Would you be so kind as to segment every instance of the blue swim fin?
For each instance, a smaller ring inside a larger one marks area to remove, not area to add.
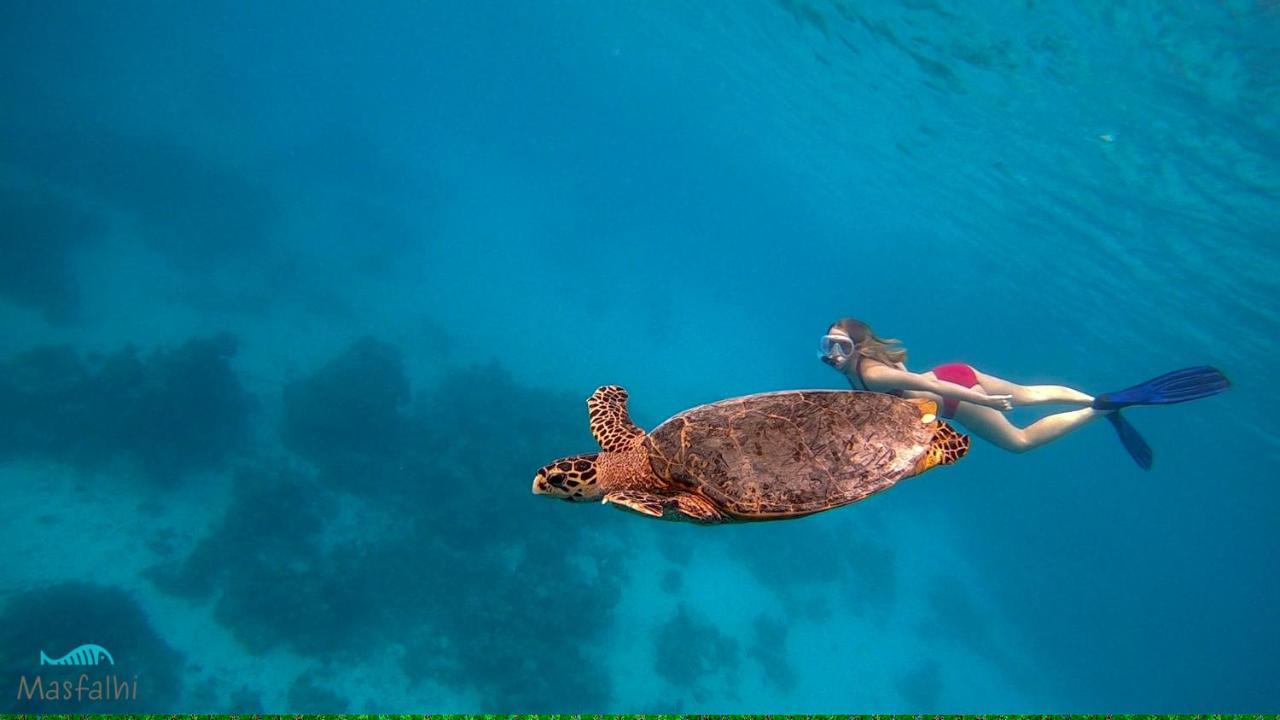
[[[1122,444],[1139,466],[1145,470],[1151,469],[1153,462],[1153,452],[1150,447],[1134,427],[1118,411],[1107,413],[1107,418],[1113,426]]]
[[[1221,393],[1230,387],[1230,381],[1217,369],[1205,365],[1174,371],[1127,389],[1098,395],[1092,404],[1094,409],[1113,410],[1134,405],[1154,405],[1179,403],[1202,398]]]

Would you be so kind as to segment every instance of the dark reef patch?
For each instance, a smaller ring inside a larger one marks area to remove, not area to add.
[[[887,544],[876,540],[874,534],[865,530],[860,530],[844,536],[845,561],[853,581],[844,595],[848,605],[856,615],[863,616],[868,615],[880,621],[886,620],[892,609],[896,595],[895,557],[893,548]]]
[[[717,678],[727,687],[733,687],[740,659],[737,641],[721,632],[711,623],[691,613],[685,605],[681,604],[674,615],[657,629],[655,644],[655,670],[659,676],[697,701],[702,702],[708,698],[707,682]]]
[[[249,440],[248,418],[253,403],[229,365],[237,344],[229,335],[193,339],[174,349],[158,349],[143,357],[132,346],[102,358],[86,359],[69,346],[44,346],[22,353],[0,365],[0,423],[9,430],[0,437],[0,458],[39,457],[68,463],[84,469],[100,469],[119,459],[131,462],[156,482],[169,483],[190,472],[219,468]]]
[[[311,466],[253,466],[240,471],[233,501],[223,518],[187,558],[153,570],[150,577],[169,593],[215,601],[215,618],[255,653],[283,646],[326,664],[379,657],[396,644],[405,648],[402,666],[411,683],[434,682],[474,691],[486,710],[600,711],[608,706],[612,688],[593,646],[620,598],[627,543],[609,515],[533,497],[529,488],[534,471],[548,460],[589,447],[584,400],[522,387],[498,366],[447,370],[437,384],[413,396],[396,347],[367,337],[346,348],[320,370],[286,388],[281,437],[297,457]],[[546,673],[551,666],[572,668],[572,672]]]
[[[6,689],[0,701],[0,711],[7,713],[167,713],[175,710],[182,691],[183,657],[160,638],[132,596],[118,588],[83,582],[67,582],[6,596],[0,614],[0,680]],[[81,673],[88,673],[91,681],[110,674],[130,683],[136,675],[136,700],[90,700],[87,692],[77,699],[75,687]],[[56,659],[88,642],[106,648],[115,662],[94,667],[63,667],[39,665],[41,651]],[[71,681],[72,695],[67,699],[43,699],[13,692],[25,676],[29,686],[39,676],[46,691],[50,683]]]
[[[1012,659],[998,641],[990,621],[991,615],[978,605],[968,586],[958,578],[951,576],[939,576],[930,581],[925,598],[928,610],[919,628],[920,635],[931,641],[945,641],[956,647],[993,662],[1012,674],[1021,676],[1022,671],[1011,664]]]
[[[90,369],[75,350],[68,346],[43,346],[20,354],[4,362],[0,370],[0,426],[7,428],[0,436],[0,458],[8,459],[26,456],[51,457],[83,465],[110,451],[109,438],[102,436],[110,433],[113,428],[103,428],[96,432],[94,426],[102,417],[102,408],[93,407],[93,396],[97,394],[95,380]]]
[[[343,583],[339,568],[326,557],[318,543],[319,535],[337,511],[332,499],[307,477],[287,467],[242,469],[236,476],[233,500],[222,519],[181,564],[156,567],[148,574],[161,590],[191,599],[215,596],[214,617],[229,628],[251,653],[261,653],[281,644],[305,654],[332,654],[347,650],[357,653],[363,646],[361,634],[378,605],[359,583]]]
[[[199,710],[203,712],[211,712],[218,707],[218,681],[213,678],[206,678],[197,684],[190,686],[183,700],[184,705],[188,711]]]
[[[938,703],[943,689],[942,672],[940,664],[933,660],[928,660],[919,667],[899,678],[895,684],[899,694],[907,704],[907,710],[914,713],[938,711]]]
[[[40,311],[48,322],[59,325],[68,324],[76,318],[80,304],[79,288],[72,268],[71,253],[99,231],[98,224],[88,213],[57,197],[28,191],[21,192],[0,185],[0,218],[4,219],[0,234],[0,297],[16,305]]]
[[[0,164],[27,185],[52,188],[103,210],[103,215],[183,274],[183,302],[199,310],[230,311],[255,316],[279,302],[297,302],[357,326],[364,306],[346,290],[353,273],[382,283],[413,265],[426,246],[441,184],[405,163],[398,153],[338,122],[336,130],[300,130],[298,142],[272,143],[244,158],[209,145],[185,132],[140,132],[82,112],[71,114],[54,111],[37,122],[0,117]]]
[[[669,528],[664,528],[664,532],[657,534],[653,541],[663,558],[672,564],[683,567],[689,564],[693,549],[697,547],[699,543],[705,541],[703,536],[698,534],[699,527],[676,525]]]
[[[929,610],[928,621],[922,632],[930,636],[948,639],[972,650],[983,651],[989,644],[989,632],[986,619],[976,606],[966,586],[957,578],[949,576],[936,577],[930,582],[926,597]]]
[[[608,676],[593,655],[594,642],[620,598],[626,546],[608,515],[535,498],[528,489],[535,470],[553,458],[576,453],[593,441],[586,431],[585,400],[519,386],[500,365],[451,370],[435,387],[415,398],[407,463],[417,478],[405,487],[417,520],[417,537],[408,542],[420,560],[412,581],[421,586],[406,596],[426,599],[402,610],[424,624],[403,665],[408,675],[473,688],[491,710],[598,710],[607,707],[611,693]],[[572,668],[572,672],[547,673],[551,666]]]
[[[872,616],[883,621],[891,610],[896,586],[893,549],[876,539],[873,530],[861,525],[846,530],[825,519],[821,522],[767,524],[746,529],[752,534],[752,541],[729,544],[729,549],[752,573],[757,579],[792,607],[803,608],[815,619],[826,617],[828,609],[814,591],[821,588],[836,587],[854,614]]]
[[[674,569],[668,569],[663,575],[660,581],[660,587],[665,593],[673,594],[679,591],[682,586],[682,576],[680,572]]]
[[[735,543],[730,546],[738,557],[761,583],[784,595],[798,587],[836,581],[848,569],[845,555],[837,550],[847,543],[827,527],[809,523],[802,526],[797,523],[777,523],[748,527],[752,534],[752,542]]]
[[[448,371],[433,388],[416,396],[410,423],[410,438],[403,462],[415,477],[401,489],[407,501],[416,503],[414,513],[455,550],[465,551],[492,544],[495,534],[507,529],[524,543],[541,543],[544,537],[562,535],[558,542],[561,553],[590,552],[575,545],[578,534],[595,527],[613,527],[607,513],[581,512],[530,494],[530,485],[537,468],[555,458],[589,450],[596,445],[588,433],[585,400],[520,386],[499,364]],[[536,538],[526,530],[531,527],[541,528]]]
[[[147,241],[180,267],[196,271],[207,269],[208,262],[260,251],[279,212],[276,202],[265,190],[240,173],[200,156],[193,150],[157,135],[137,136],[79,121],[55,121],[37,127],[12,124],[6,126],[7,141],[0,152],[0,162],[7,162],[37,182],[67,189],[108,205],[137,220]]]
[[[597,710],[608,707],[611,695],[610,680],[594,648],[601,627],[608,624],[621,594],[620,561],[603,561],[585,572],[574,553],[566,553],[553,539],[524,549],[524,559],[508,571],[499,556],[438,558],[433,568],[436,581],[450,584],[453,589],[440,598],[421,633],[428,643],[444,638],[450,650],[433,669],[423,668],[421,652],[412,652],[403,665],[410,677],[422,677],[425,669],[439,682],[473,688],[489,708],[504,710],[529,707],[548,712],[555,708]],[[546,674],[541,669],[554,666],[573,667],[574,673]],[[463,579],[471,580],[467,585],[456,584]],[[539,556],[539,551],[559,554]]]
[[[748,652],[762,667],[767,684],[774,686],[783,692],[789,692],[796,687],[797,678],[787,659],[786,645],[788,629],[785,623],[762,613],[756,620],[753,629],[753,640]]]
[[[286,701],[290,712],[309,714],[339,714],[347,711],[348,705],[347,700],[327,688],[317,684],[309,675],[304,673],[291,684]]]
[[[423,167],[412,167],[403,156],[348,125],[339,123],[300,140],[298,144],[282,149],[270,166],[277,169],[275,184],[285,187],[302,188],[306,191],[288,199],[323,236],[312,240],[324,244],[327,254],[341,259],[342,274],[358,273],[384,279],[413,264],[412,259],[419,258],[430,229],[419,226],[435,216],[440,189]]]
[[[338,356],[311,375],[285,386],[281,439],[285,447],[314,464],[330,482],[354,492],[375,492],[385,489],[394,478],[388,471],[399,466],[407,438],[407,419],[401,410],[410,402],[410,388],[399,349],[369,336],[352,343]]]
[[[260,695],[247,687],[243,686],[237,690],[231,693],[225,712],[237,714],[260,714],[263,708]]]

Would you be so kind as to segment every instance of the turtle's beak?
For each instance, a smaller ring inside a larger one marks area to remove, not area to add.
[[[546,485],[546,481],[543,473],[539,472],[533,480],[532,487],[532,493],[536,495],[545,494]]]

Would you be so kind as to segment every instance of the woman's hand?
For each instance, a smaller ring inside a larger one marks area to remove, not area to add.
[[[849,359],[847,357],[839,358],[828,355],[824,355],[821,359],[826,364],[838,371],[843,372],[849,363]]]
[[[1013,407],[1013,395],[988,395],[983,403],[987,407],[995,409],[1002,412],[1010,411]]]

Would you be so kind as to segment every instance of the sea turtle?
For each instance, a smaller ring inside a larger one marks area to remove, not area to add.
[[[711,523],[775,520],[801,517],[856,502],[936,466],[954,463],[967,452],[970,440],[936,417],[936,404],[931,400],[905,399],[882,393],[828,390],[799,390],[764,393],[719,401],[680,412],[647,434],[629,420],[626,391],[620,386],[602,386],[587,399],[591,432],[604,452],[563,458],[540,469],[533,480],[532,492],[574,502],[600,501],[656,518]]]

